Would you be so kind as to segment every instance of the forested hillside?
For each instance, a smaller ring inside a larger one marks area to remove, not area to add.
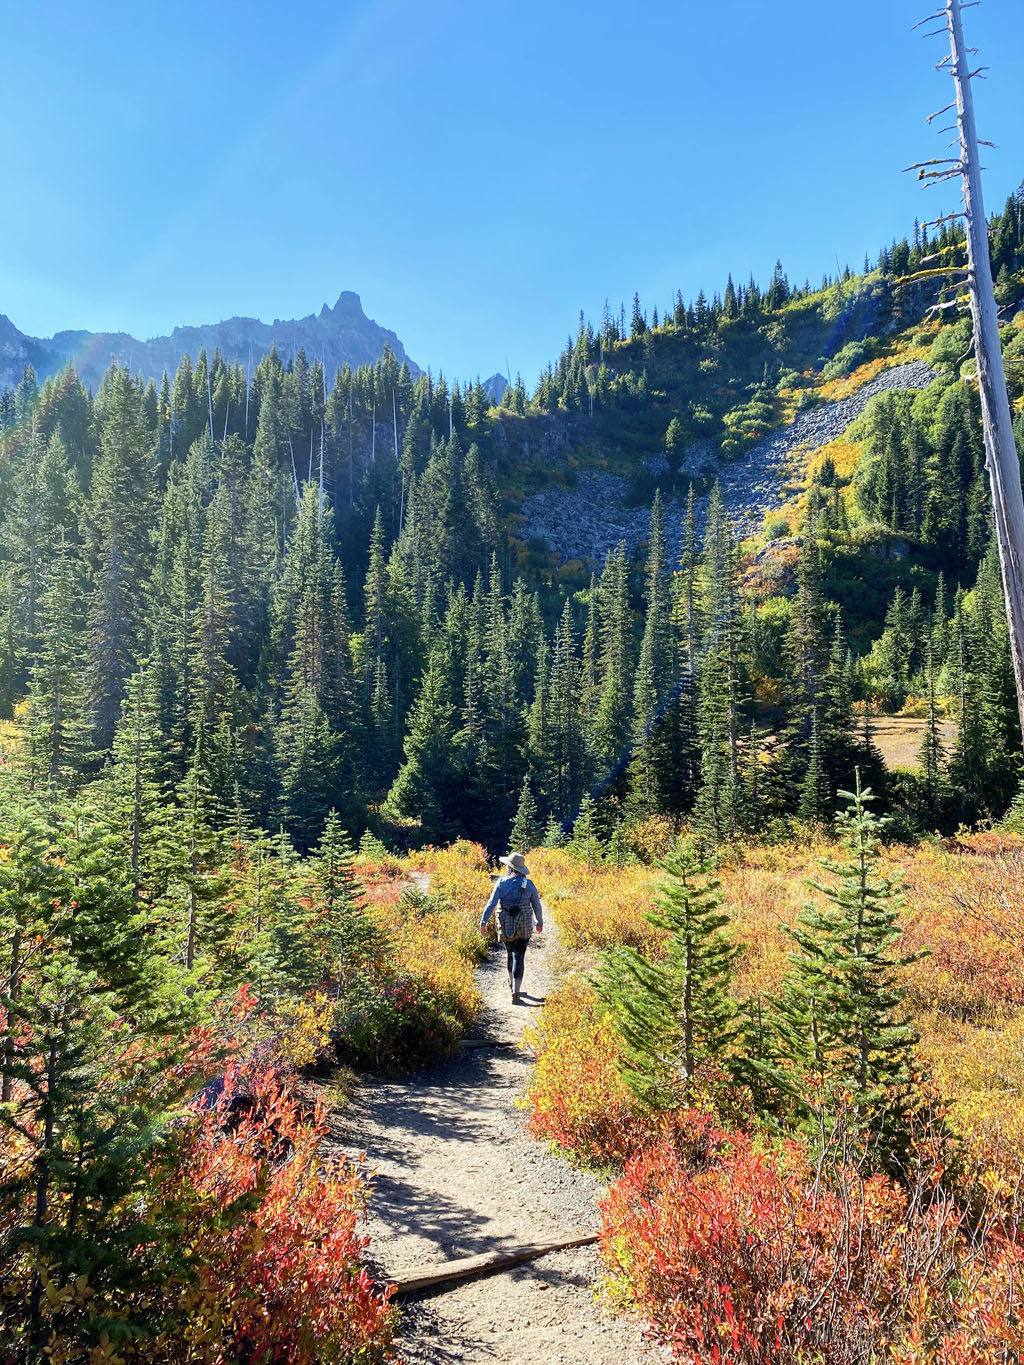
[[[411,374],[387,352],[374,366],[324,377],[319,361],[268,354],[252,375],[203,352],[156,385],[112,367],[93,397],[70,369],[39,387],[31,372],[3,396],[0,714],[16,722],[6,771],[41,802],[121,779],[130,734],[146,783],[168,791],[200,764],[212,822],[242,818],[310,849],[334,808],[354,835],[369,826],[392,841],[442,840],[462,833],[503,848],[516,808],[557,837],[598,794],[604,837],[654,816],[692,817],[713,841],[771,817],[826,818],[856,762],[870,769],[907,826],[942,827],[1003,813],[1017,790],[1019,745],[966,321],[928,321],[930,282],[915,278],[926,255],[959,250],[948,232],[933,243],[918,229],[863,273],[793,290],[779,267],[764,292],[752,283],[646,316],[636,300],[630,322],[607,311],[598,331],[585,324],[529,397],[519,380],[495,409],[482,389]],[[843,439],[820,448],[765,507],[764,534],[738,545],[713,479],[742,480],[745,453],[771,429],[909,359],[927,359],[937,377],[920,392],[879,393]],[[591,466],[621,470],[651,510],[645,547],[613,550],[602,565],[558,564],[517,516],[525,492]],[[1007,369],[1023,434],[1024,331],[1014,318],[1024,254],[1019,196],[992,224]],[[887,779],[871,746],[871,717],[911,699],[930,719],[921,773]],[[954,751],[941,753],[939,714],[957,722]],[[666,526],[663,497],[690,512]]]
[[[325,375],[319,358],[270,351],[252,371],[202,350],[154,383],[114,364],[93,394],[71,367],[41,383],[30,369],[0,397],[0,1147],[0,1329],[22,1360],[383,1360],[393,1312],[362,1266],[359,1170],[327,1161],[323,1092],[303,1100],[298,1074],[344,1066],[391,1071],[448,1057],[480,1008],[472,971],[484,949],[473,925],[486,852],[569,844],[566,867],[619,869],[657,860],[685,833],[689,857],[827,835],[841,790],[869,782],[903,839],[1020,817],[1021,745],[966,321],[933,313],[927,257],[958,258],[959,239],[916,231],[857,273],[794,289],[779,266],[767,287],[726,285],[722,293],[581,325],[530,395],[518,379],[496,406],[485,388],[412,373],[389,349],[371,366]],[[647,528],[594,564],[565,560],[531,530],[525,500],[598,472],[622,479]],[[1024,423],[1024,195],[992,222],[1006,365],[1020,439]],[[620,1010],[619,1067],[658,1009],[657,972],[616,958],[602,988],[610,1014],[568,1018],[595,1063]],[[622,913],[603,945],[660,944],[694,913],[707,940],[707,1021],[735,1019],[726,986],[733,954],[718,944],[713,898],[691,900],[686,862],[677,898],[651,936]],[[767,1112],[787,1113],[789,1076],[809,1085],[813,1061],[781,1024],[770,1055],[745,998],[746,1043],[721,1048],[777,1070],[735,1074]],[[765,439],[800,415],[785,469],[761,488],[738,537],[728,512]],[[889,770],[874,742],[880,718],[900,714],[921,727],[918,764]],[[393,855],[468,835],[483,848],[429,854],[429,894]],[[546,1106],[542,1074],[537,1130],[590,1152]],[[590,1105],[589,1078],[567,1076]],[[652,988],[626,990],[630,970]]]

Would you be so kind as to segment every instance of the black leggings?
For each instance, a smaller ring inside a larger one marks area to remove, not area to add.
[[[521,981],[523,977],[525,968],[525,956],[528,944],[527,938],[506,943],[508,970],[516,981]]]

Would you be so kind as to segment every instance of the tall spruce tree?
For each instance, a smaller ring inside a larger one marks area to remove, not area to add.
[[[97,743],[102,750],[110,746],[126,686],[145,636],[145,587],[148,577],[150,536],[155,488],[155,444],[144,419],[141,389],[128,370],[114,367],[106,374],[101,392],[102,420],[99,456],[93,468],[89,500],[85,512],[87,552],[91,578],[86,645],[88,702],[94,719]]]
[[[630,806],[636,814],[647,815],[663,808],[673,783],[673,770],[677,761],[670,724],[666,724],[665,710],[674,684],[674,646],[667,558],[667,544],[663,524],[661,499],[658,491],[652,504],[650,541],[647,568],[645,626],[635,674],[633,704],[634,730],[630,772]]]
[[[74,788],[90,756],[89,727],[86,717],[81,668],[82,644],[78,570],[63,539],[44,574],[45,586],[36,612],[40,643],[30,673],[25,725],[31,789],[47,793],[50,801]]]
[[[698,669],[697,721],[701,752],[700,781],[693,818],[703,841],[713,846],[736,835],[741,825],[741,789],[739,779],[739,730],[741,698],[739,619],[735,585],[735,552],[731,528],[719,485],[715,486],[709,504],[701,578],[702,613],[705,624],[703,648]]]

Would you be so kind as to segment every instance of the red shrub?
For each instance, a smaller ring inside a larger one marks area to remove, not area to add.
[[[325,1133],[320,1114],[307,1119],[270,1072],[246,1076],[244,1086],[233,1072],[215,1106],[205,1116],[176,1179],[188,1174],[194,1194],[190,1233],[201,1276],[188,1312],[190,1341],[204,1346],[195,1357],[218,1364],[239,1360],[310,1365],[314,1362],[368,1362],[385,1358],[392,1327],[389,1293],[376,1290],[359,1259],[369,1240],[356,1229],[364,1204],[364,1188],[356,1169],[346,1160],[333,1170],[326,1169],[318,1147]],[[245,1213],[239,1218],[230,1213],[239,1200]]]
[[[968,1235],[964,1216],[927,1174],[909,1191],[880,1175],[864,1177],[840,1165],[831,1167],[827,1183],[816,1174],[801,1146],[759,1149],[746,1135],[724,1133],[702,1115],[686,1114],[658,1145],[633,1158],[603,1205],[602,1248],[618,1282],[678,1361],[691,1365],[715,1360],[737,1365],[865,1365],[875,1360],[912,1365],[928,1360],[953,1365],[985,1365],[1010,1359],[1022,1340],[1014,1289],[1021,1265],[1021,1249],[992,1227]]]

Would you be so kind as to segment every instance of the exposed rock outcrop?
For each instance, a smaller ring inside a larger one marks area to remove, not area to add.
[[[717,479],[738,537],[751,536],[760,526],[765,512],[779,503],[782,487],[793,470],[795,454],[814,450],[840,438],[862,413],[872,396],[885,391],[924,388],[937,374],[924,362],[913,362],[886,370],[849,397],[802,411],[789,426],[768,435],[734,461],[717,460],[707,442],[688,450],[682,468],[694,478]],[[627,505],[627,480],[605,472],[588,471],[579,473],[574,487],[553,487],[536,492],[523,504],[522,538],[542,538],[564,561],[581,560],[600,566],[608,552],[622,540],[632,549],[649,535],[649,507]],[[666,524],[673,556],[678,555],[684,506],[671,498],[666,505]],[[649,457],[646,467],[656,473],[665,468],[662,456]],[[703,520],[709,495],[705,492],[697,501],[699,520]]]
[[[176,327],[171,334],[142,341],[126,333],[97,333],[81,330],[62,331],[49,338],[31,338],[21,333],[6,317],[0,315],[0,387],[17,385],[26,364],[32,364],[40,380],[64,368],[69,359],[85,384],[95,387],[112,359],[158,382],[166,369],[172,376],[184,353],[195,359],[203,347],[211,358],[216,349],[227,362],[255,365],[275,342],[283,361],[288,362],[301,347],[309,360],[322,359],[330,384],[337,368],[374,363],[387,345],[400,362],[407,361],[414,376],[420,373],[419,367],[409,359],[398,336],[365,315],[359,295],[343,290],[333,308],[325,303],[318,314],[270,323],[247,317],[233,317],[219,323]]]

